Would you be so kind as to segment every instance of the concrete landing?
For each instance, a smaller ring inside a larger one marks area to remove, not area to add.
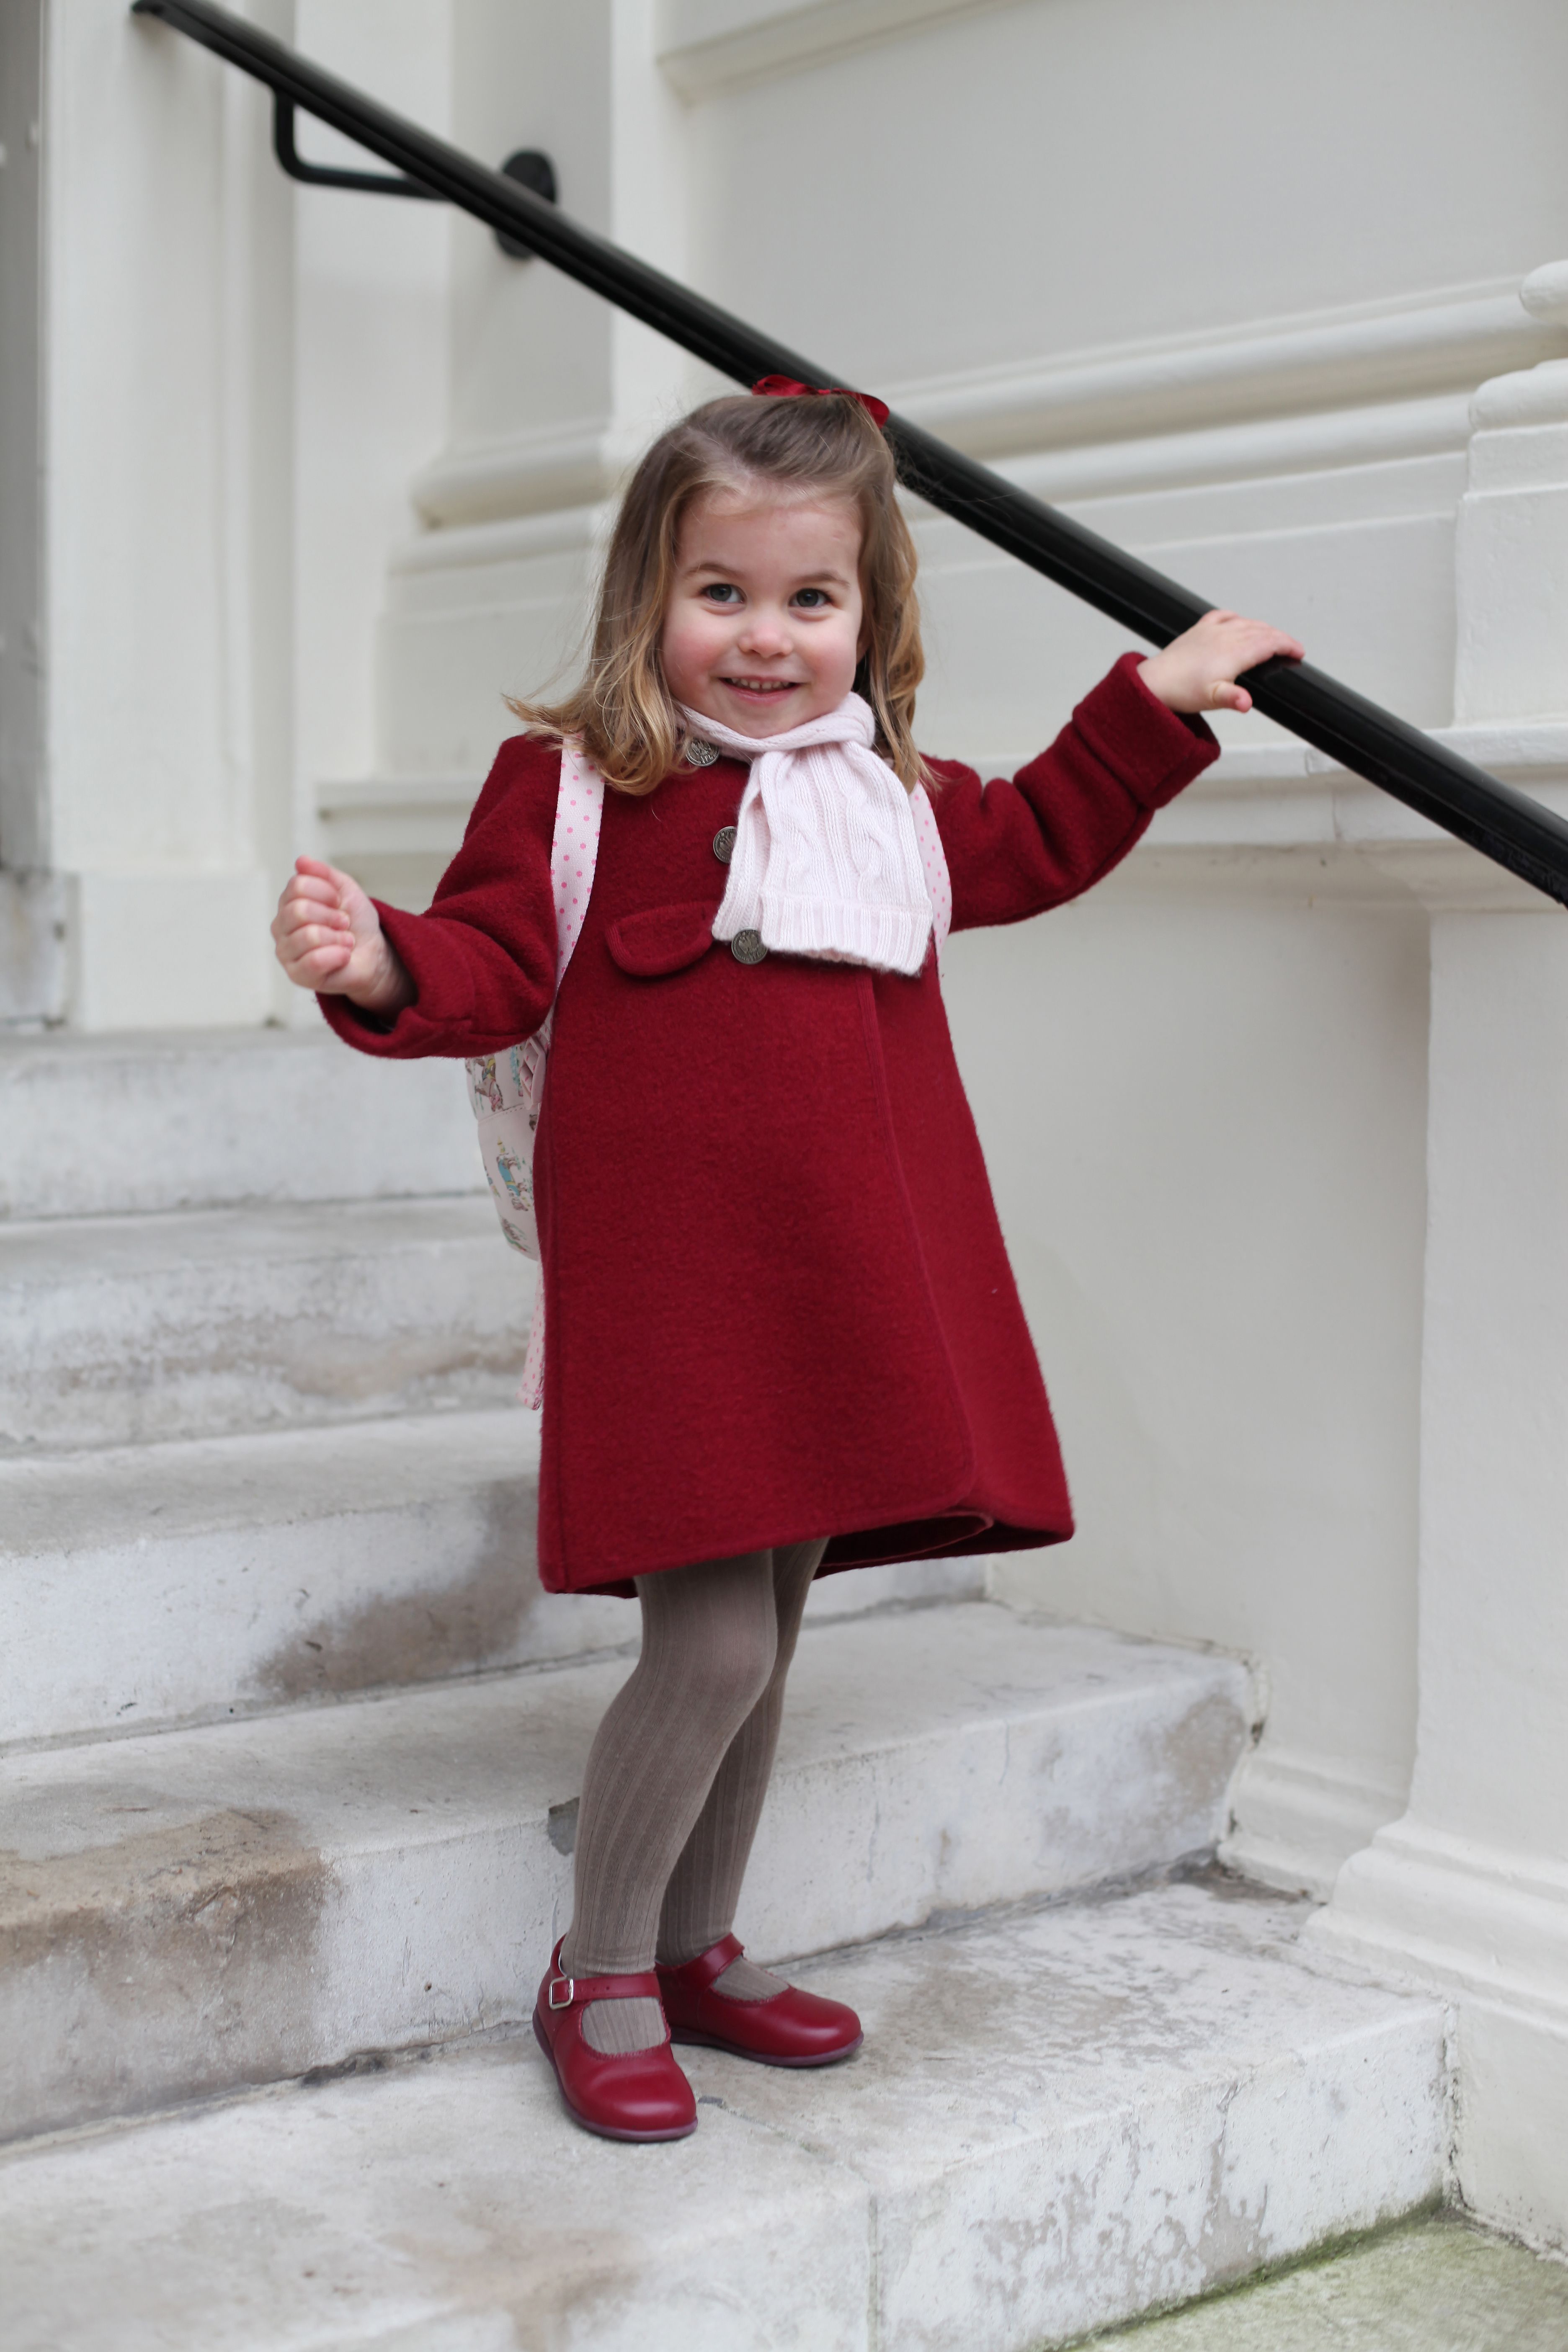
[[[525,2017],[551,1942],[567,1915],[580,1770],[595,1726],[628,1666],[622,1658],[512,1675],[195,1730],[12,1755],[0,1770],[0,2132],[16,2134],[291,2074],[362,2052],[442,2041]],[[995,1604],[963,1603],[810,1629],[796,1659],[780,1758],[738,1927],[763,1958],[825,1948],[954,1911],[1083,1887],[1213,1848],[1222,1830],[1228,1778],[1248,1736],[1248,1679],[1235,1663],[1073,1628],[1031,1624]]]
[[[1562,2352],[1568,2344],[1568,2264],[1537,2256],[1450,2213],[1399,2229],[1330,2258],[1096,2339],[1128,2352]]]
[[[0,1226],[0,1451],[119,1444],[426,1409],[444,1400],[468,1405],[500,1403],[515,1391],[531,1312],[534,1270],[504,1245],[488,1197],[279,1206],[81,1220],[47,1219]]]
[[[1440,2192],[1447,2133],[1442,2013],[1437,2004],[1313,1977],[1289,1958],[1297,1906],[1199,1885],[1175,1886],[839,1954],[795,1973],[860,2009],[868,2039],[854,2060],[815,2075],[766,2071],[708,2051],[683,2053],[701,2104],[693,2140],[639,2150],[596,2142],[569,2125],[530,2034],[84,2138],[16,2149],[0,2161],[0,2259],[8,2352],[1016,2352],[1062,2342],[1413,2209]]]

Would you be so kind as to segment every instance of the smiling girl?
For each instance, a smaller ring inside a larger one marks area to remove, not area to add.
[[[922,662],[910,541],[876,402],[766,383],[757,395],[715,400],[661,436],[637,468],[610,543],[585,679],[562,705],[515,705],[527,731],[504,744],[427,915],[374,904],[346,874],[301,857],[272,926],[281,963],[352,1045],[383,1056],[492,1055],[537,1030],[554,1003],[552,1045],[533,1165],[546,1313],[539,1554],[547,1590],[636,1594],[642,1653],[593,1743],[579,1810],[573,1922],[541,1984],[534,2025],[574,2117],[608,2137],[674,2139],[696,2128],[696,2106],[670,2038],[783,2066],[829,2063],[860,2042],[853,2011],[784,1984],[747,1959],[730,1931],[777,1742],[785,1678],[813,1577],[868,1564],[1048,1544],[1072,1532],[1061,1459],[947,1032],[934,952],[942,929],[1018,921],[1074,898],[1125,856],[1160,808],[1216,754],[1202,709],[1251,707],[1240,673],[1300,646],[1268,625],[1214,613],[1152,658],[1124,655],[1044,754],[1005,782],[918,753],[910,729]],[[552,845],[565,740],[607,785],[592,897],[558,995]]]

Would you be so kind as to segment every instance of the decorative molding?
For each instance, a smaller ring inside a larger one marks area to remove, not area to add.
[[[1146,842],[1123,870],[1125,883],[1182,883],[1219,860],[1242,858],[1256,877],[1259,860],[1332,857],[1332,867],[1316,863],[1301,887],[1326,896],[1341,885],[1364,897],[1369,882],[1384,876],[1401,898],[1413,893],[1434,903],[1534,909],[1547,903],[1536,893],[1396,801],[1298,741],[1229,747],[1205,774],[1157,816]],[[483,778],[472,776],[324,782],[315,794],[328,856],[350,856],[397,853],[451,856]],[[1568,721],[1563,720],[1432,730],[1433,738],[1534,795],[1568,820]],[[984,774],[1010,774],[1038,751],[1028,747],[965,753]]]
[[[324,783],[318,788],[315,801],[324,852],[329,859],[349,861],[368,856],[415,855],[449,858],[460,844],[467,820],[483,781],[477,775],[466,778],[390,779]]]
[[[1015,0],[660,0],[656,24],[655,50],[658,62],[671,84],[687,99],[700,100],[895,40],[937,24],[1015,5]]]
[[[978,457],[1011,455],[1054,446],[1091,445],[1263,417],[1360,406],[1478,386],[1491,376],[1568,354],[1568,331],[1531,318],[1520,306],[1517,279],[1508,278],[1182,337],[1134,343],[878,388],[901,414]]]
[[[1267,1742],[1242,1760],[1232,1793],[1232,1827],[1219,1848],[1221,1862],[1264,1884],[1327,1899],[1345,1862],[1368,1844],[1379,1829],[1402,1814],[1407,1790],[1375,1780],[1331,1758],[1272,1748]]]
[[[388,572],[395,579],[452,572],[463,572],[565,552],[581,552],[595,544],[610,514],[606,502],[566,508],[542,513],[525,513],[509,519],[430,531],[401,542],[389,558]]]
[[[1136,488],[1366,463],[1464,447],[1469,428],[1468,400],[1483,380],[1568,355],[1568,329],[1528,317],[1518,300],[1518,280],[1504,279],[1343,310],[1310,313],[1194,336],[1099,348],[982,371],[879,386],[902,414],[973,456],[997,462],[1037,495],[1063,499],[1101,497]],[[607,420],[575,420],[444,455],[416,478],[412,493],[418,513],[439,530],[591,506],[611,496],[641,446],[638,437]]]
[[[1307,1937],[1321,1949],[1392,1970],[1410,1979],[1503,2002],[1550,2020],[1557,2032],[1568,2032],[1568,1865],[1474,1843],[1431,1828],[1410,1815],[1380,1830],[1366,1850],[1345,1865],[1329,1908],[1309,1926]]]
[[[1150,436],[991,459],[998,472],[1038,499],[1063,505],[1147,492],[1262,480],[1432,457],[1462,457],[1469,440],[1471,393],[1462,390],[1413,400],[1258,419]]]
[[[434,461],[415,477],[409,490],[416,511],[426,523],[438,529],[580,508],[605,499],[611,492],[629,456],[605,419],[587,426],[577,421],[457,450]]]

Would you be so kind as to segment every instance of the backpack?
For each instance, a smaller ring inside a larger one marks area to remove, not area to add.
[[[503,1234],[510,1246],[538,1263],[540,1254],[533,1195],[533,1152],[552,1030],[553,1008],[535,1033],[500,1053],[468,1059],[466,1068],[481,1157]],[[561,773],[552,846],[551,871],[557,931],[556,994],[582,930],[594,878],[603,809],[604,782],[575,738],[562,743]],[[542,1402],[544,1347],[544,1293],[541,1271],[519,1395],[523,1403],[537,1410]]]
[[[533,1192],[533,1146],[541,1111],[552,1028],[553,1006],[535,1034],[500,1052],[467,1060],[466,1069],[482,1160],[503,1234],[510,1245],[538,1263],[540,1255]],[[605,783],[575,737],[563,740],[560,782],[552,845],[551,872],[557,928],[556,994],[581,932],[594,881],[603,811]],[[952,910],[951,882],[931,804],[922,786],[912,794],[917,835],[933,909],[933,938],[940,971]],[[519,1395],[524,1404],[536,1409],[542,1404],[544,1354],[544,1291],[541,1269]]]

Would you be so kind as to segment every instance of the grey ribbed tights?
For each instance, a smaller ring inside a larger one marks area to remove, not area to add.
[[[784,1686],[811,1582],[826,1539],[692,1566],[637,1580],[643,1643],[636,1669],[606,1711],[590,1752],[580,1802],[575,1848],[574,1921],[563,1948],[563,1970],[582,1977],[645,1972],[658,1959],[676,1964],[705,1950],[730,1931],[776,1750]],[[584,2039],[605,2054],[622,2054],[659,2043],[663,2030],[657,2003],[636,2000],[592,2003],[584,2015]],[[765,1998],[777,1981],[742,1958],[725,1972],[717,1988],[731,1998]]]

